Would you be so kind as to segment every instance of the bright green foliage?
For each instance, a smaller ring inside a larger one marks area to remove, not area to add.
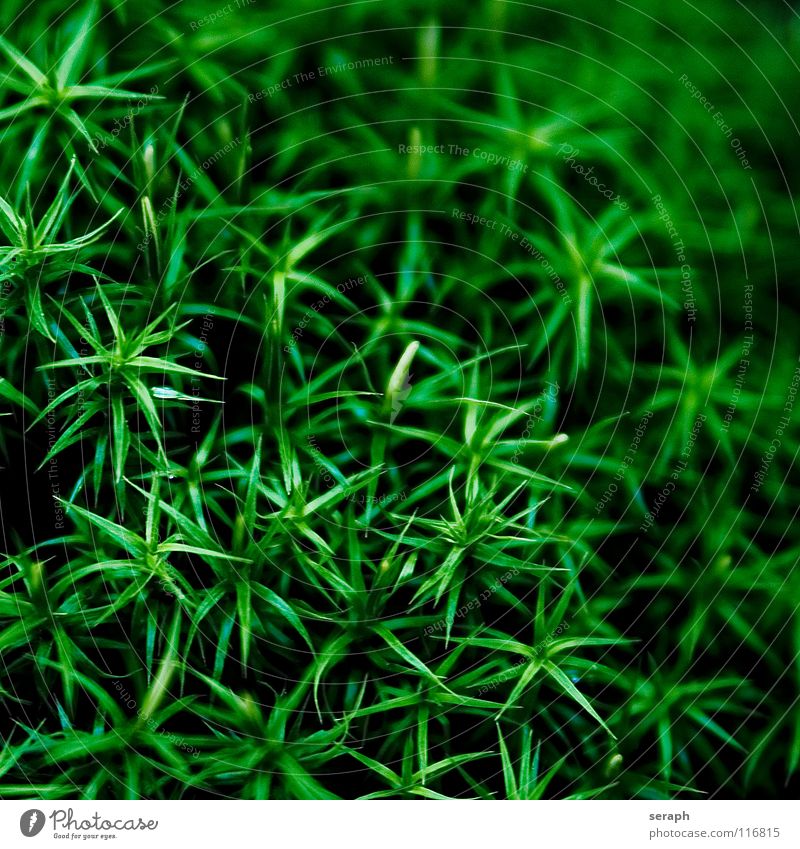
[[[5,3],[0,14],[0,516],[0,798],[640,798],[780,796],[796,788],[800,769],[797,477],[797,203],[798,19],[786,5],[572,3],[560,10],[498,0],[381,4],[127,2]]]

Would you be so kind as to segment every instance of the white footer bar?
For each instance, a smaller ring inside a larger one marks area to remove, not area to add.
[[[278,849],[437,849],[489,849],[511,847],[565,847],[635,849],[646,847],[769,847],[792,849],[800,848],[799,803],[791,801],[572,801],[504,802],[465,801],[259,802],[182,800],[169,802],[0,801],[0,847],[82,845],[182,849],[190,847],[268,847]]]

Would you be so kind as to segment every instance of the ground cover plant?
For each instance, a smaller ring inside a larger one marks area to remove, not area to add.
[[[77,2],[6,0],[0,13],[0,519],[0,798],[482,799],[775,797],[795,792],[800,761],[797,477],[800,365],[797,337],[797,125],[800,19],[787,3],[636,3],[399,2]]]

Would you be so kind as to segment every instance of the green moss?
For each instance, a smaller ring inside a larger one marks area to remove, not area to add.
[[[504,2],[323,5],[116,2],[64,5],[4,3],[0,64],[0,379],[3,546],[0,592],[0,797],[477,798],[776,796],[798,781],[796,508],[797,496],[796,202],[797,24],[785,6],[577,4],[560,11]]]

